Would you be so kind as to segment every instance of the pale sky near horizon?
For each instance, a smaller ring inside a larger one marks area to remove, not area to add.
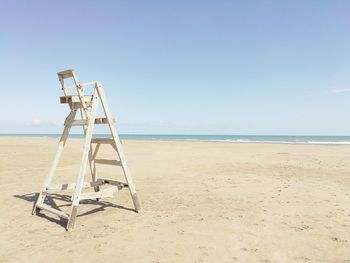
[[[120,133],[217,134],[241,134],[350,135],[350,1],[164,1],[0,1],[1,106],[0,123],[0,133],[61,133],[68,108],[64,105],[60,105],[58,97],[62,95],[56,72],[70,68],[75,68],[82,83],[98,79],[104,84],[112,111],[117,120]]]

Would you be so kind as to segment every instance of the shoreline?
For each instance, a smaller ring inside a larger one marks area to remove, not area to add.
[[[240,144],[259,145],[296,145],[319,146],[350,146],[350,141],[340,142],[318,142],[314,141],[308,142],[299,142],[277,141],[243,141],[221,140],[211,140],[189,139],[141,139],[123,138],[119,138],[123,141],[128,141],[151,142],[181,142],[214,143]],[[60,135],[34,135],[36,134],[30,135],[26,134],[22,135],[17,134],[15,135],[1,135],[0,133],[0,138],[9,138],[20,139],[18,138],[27,139],[31,139],[35,138],[40,139],[56,139],[60,138]],[[83,139],[83,136],[79,134],[73,134],[73,136],[68,138],[71,140],[78,140]],[[100,135],[95,135],[98,136]],[[338,136],[341,137],[343,136]]]

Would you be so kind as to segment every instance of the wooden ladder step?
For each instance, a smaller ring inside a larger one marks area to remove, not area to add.
[[[65,125],[76,126],[81,126],[88,125],[88,120],[74,120],[70,122],[64,122],[66,123],[63,125],[67,126]]]
[[[102,118],[95,118],[95,124],[108,124],[108,119],[104,117]],[[113,118],[112,122],[115,123],[115,119]]]
[[[91,141],[91,143],[100,144],[110,144],[118,153],[116,144],[113,138],[93,138]],[[122,142],[119,138],[120,142],[121,144]]]
[[[102,144],[115,144],[113,139],[111,138],[93,138],[91,141],[91,143]]]
[[[94,159],[94,161],[96,164],[100,164],[109,165],[121,166],[121,162],[116,160],[99,159],[98,159]]]
[[[76,186],[76,183],[64,183],[66,184],[61,184],[51,185],[47,186],[45,190],[42,192],[45,194],[52,194],[61,192],[67,190],[67,191],[72,190],[74,190]],[[89,182],[84,182],[83,184],[83,188],[95,187],[103,184],[104,183],[100,180],[101,181]]]
[[[65,213],[64,212],[51,207],[45,204],[37,204],[36,207],[41,210],[44,210],[51,213],[56,215],[60,217],[68,220],[69,216]]]
[[[101,190],[97,192],[81,193],[80,198],[78,199],[82,200],[87,199],[91,199],[107,197],[113,197],[114,192],[116,192],[120,190],[120,187],[118,186],[112,186],[112,187],[105,189]]]
[[[69,121],[65,122],[64,126],[68,125],[75,126],[81,126],[88,125],[88,119],[84,120],[84,119],[82,120],[77,120]],[[108,124],[108,119],[106,118],[95,118],[95,124]]]
[[[88,123],[88,119],[81,119],[83,120],[79,120],[67,121],[64,123],[64,125],[79,126],[87,125]],[[95,118],[95,124],[108,124],[108,119],[106,118]],[[113,124],[115,122],[114,118],[113,120]],[[109,139],[107,138],[100,138],[103,139]],[[94,140],[93,138],[92,140]]]

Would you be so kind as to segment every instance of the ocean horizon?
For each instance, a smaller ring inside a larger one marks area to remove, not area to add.
[[[220,142],[243,143],[263,143],[286,144],[304,144],[337,145],[350,145],[350,136],[346,136],[302,135],[197,135],[191,134],[187,135],[171,134],[120,134],[120,139],[131,140],[163,141],[199,141]],[[61,134],[41,134],[29,133],[25,134],[13,133],[1,133],[0,137],[8,136],[15,137],[45,137],[56,138],[61,136]],[[101,137],[105,138],[110,137],[110,134],[95,134],[94,137]],[[71,134],[70,138],[83,138],[83,134]]]

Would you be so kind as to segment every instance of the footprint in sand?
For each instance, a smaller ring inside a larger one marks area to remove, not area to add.
[[[252,253],[256,253],[258,250],[257,248],[249,249],[248,249],[244,247],[240,249],[243,251],[244,251]]]
[[[179,233],[177,234],[184,235],[185,231],[181,229],[180,229],[176,232]]]
[[[301,225],[303,226],[290,227],[293,229],[298,232],[303,231],[309,229],[310,229],[310,227],[306,225]]]
[[[344,242],[345,243],[349,241],[345,239],[336,238],[338,237],[334,237],[333,236],[332,241],[339,242]]]
[[[203,255],[208,256],[209,256],[208,249],[207,247],[203,246],[199,246],[198,248],[202,251]]]
[[[304,256],[297,258],[300,259],[305,262],[311,261],[312,260],[306,257],[302,257]]]

